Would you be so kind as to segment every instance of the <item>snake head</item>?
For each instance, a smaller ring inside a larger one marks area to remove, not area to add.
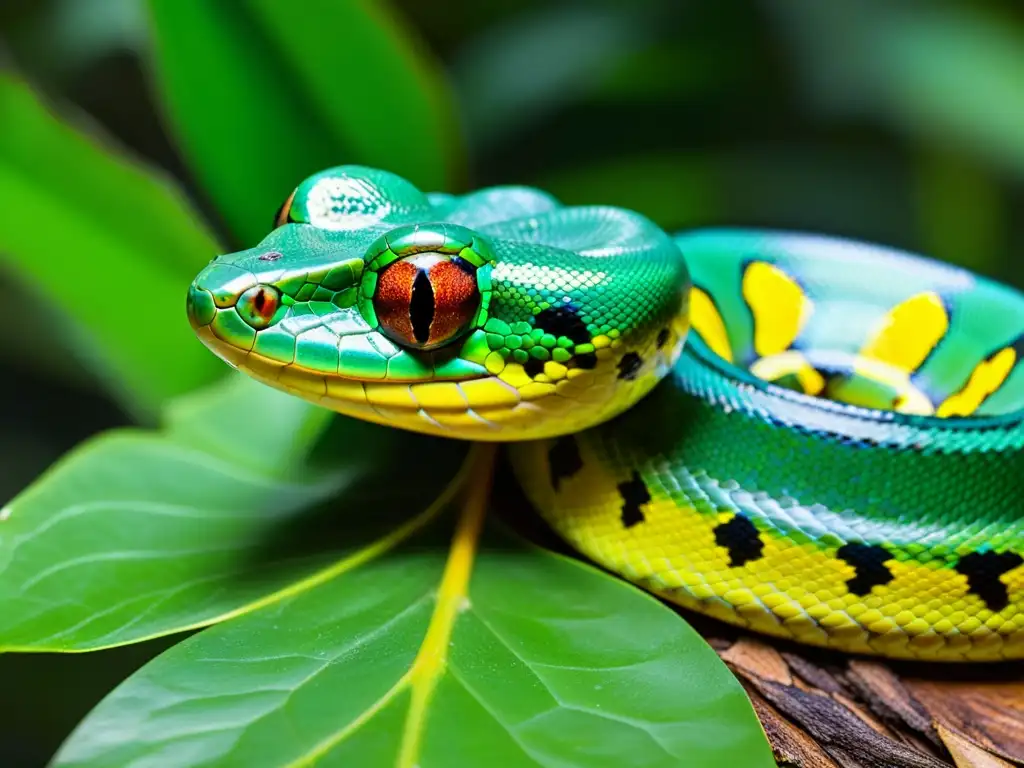
[[[193,282],[186,302],[191,323],[204,342],[229,363],[240,367],[254,362],[358,380],[418,379],[440,374],[457,378],[472,371],[454,360],[452,343],[482,323],[490,296],[489,275],[494,256],[485,242],[465,227],[429,219],[432,208],[426,197],[399,177],[371,169],[349,168],[329,170],[307,179],[290,196],[275,219],[275,229],[255,248],[216,258]],[[424,354],[448,346],[446,354]]]
[[[189,319],[199,338],[223,360],[261,381],[339,411],[367,419],[450,436],[501,439],[535,437],[623,409],[638,379],[647,391],[672,363],[686,333],[685,310],[689,281],[682,258],[669,237],[638,215],[612,208],[564,208],[546,193],[523,187],[495,188],[460,197],[423,193],[399,176],[359,166],[344,166],[317,173],[301,183],[278,211],[273,229],[257,247],[215,258],[193,281],[186,300]],[[640,360],[638,349],[650,347],[649,360]],[[623,370],[627,375],[620,386],[614,380]]]

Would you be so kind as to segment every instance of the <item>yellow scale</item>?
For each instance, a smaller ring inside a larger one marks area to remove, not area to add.
[[[949,330],[949,317],[940,297],[932,292],[923,292],[907,299],[892,309],[873,331],[854,359],[856,374],[886,385],[901,394],[891,409],[903,413],[946,417],[970,415],[1005,382],[1017,361],[1016,351],[1008,346],[976,366],[963,389],[949,397],[936,408],[925,394],[913,385],[911,377]],[[817,396],[824,394],[826,381],[801,352],[790,349],[813,313],[813,304],[796,281],[772,264],[754,261],[745,271],[742,284],[743,295],[754,316],[754,350],[758,357],[750,366],[750,372],[767,381],[776,381],[788,375],[795,376],[806,394]],[[702,289],[694,288],[691,306],[693,328],[714,352],[728,362],[734,361],[726,326],[712,299]]]

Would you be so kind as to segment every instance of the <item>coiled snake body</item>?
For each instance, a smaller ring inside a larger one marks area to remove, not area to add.
[[[191,284],[188,317],[200,338],[223,359],[259,380],[345,414],[403,428],[463,439],[507,442],[516,475],[531,501],[554,529],[582,554],[671,601],[756,631],[853,652],[943,660],[989,660],[1024,656],[1024,364],[1024,296],[966,272],[877,246],[802,234],[737,230],[697,231],[672,238],[639,214],[608,207],[563,207],[542,191],[518,187],[491,188],[459,197],[423,193],[393,174],[347,165],[305,179],[284,205],[273,230],[256,248],[216,258]]]

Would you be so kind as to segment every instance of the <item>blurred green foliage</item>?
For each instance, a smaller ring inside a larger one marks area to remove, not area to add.
[[[283,24],[278,0],[247,0],[227,5],[153,0],[147,4],[151,12],[157,91],[181,148],[233,234],[248,243],[264,236],[270,220],[266,212],[276,210],[302,177],[336,164],[339,156],[356,157],[363,164],[395,168],[420,187],[433,189],[448,185],[451,167],[462,150],[446,90],[439,85],[429,59],[417,54],[418,41],[404,31],[378,3],[312,0]],[[365,51],[373,51],[374,65],[367,67]]]
[[[9,77],[0,89],[0,320],[0,503],[10,498],[75,442],[107,427],[147,418],[162,400],[218,375],[217,362],[185,352],[168,376],[152,361],[193,346],[181,309],[165,298],[218,248],[252,242],[300,174],[334,163],[366,162],[389,166],[425,186],[457,191],[496,183],[527,183],[547,188],[569,203],[614,203],[638,209],[668,228],[723,224],[800,228],[869,239],[925,252],[1024,287],[1024,6],[1014,0],[838,0],[817,4],[764,0],[700,3],[675,0],[490,0],[309,3],[287,28],[265,23],[271,0],[220,6],[135,0],[5,0],[0,6],[0,63],[37,88],[45,102]],[[138,647],[96,659],[30,663],[0,658],[0,766],[45,759],[78,719],[130,669],[145,660]],[[221,67],[224,55],[250,64],[230,92],[202,88],[202,72]],[[88,267],[99,249],[137,293],[111,296],[112,280]],[[11,217],[73,222],[27,239]],[[236,51],[203,43],[203,30],[239,29]],[[338,24],[374,52],[356,54],[333,34]],[[162,28],[183,30],[167,39],[151,35],[150,10],[165,16]],[[176,58],[192,75],[182,82],[154,64]],[[68,679],[81,680],[90,694],[53,697]],[[92,144],[60,127],[54,112],[97,138]],[[316,45],[315,58],[293,56],[296,44]],[[252,92],[268,106],[263,113],[246,112]],[[138,253],[155,238],[160,253]],[[140,173],[131,156],[157,171]],[[317,97],[336,83],[336,99]],[[100,147],[119,147],[114,160]],[[291,167],[296,179],[274,174]]]

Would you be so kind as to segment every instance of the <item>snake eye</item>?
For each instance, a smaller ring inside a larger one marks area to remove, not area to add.
[[[480,296],[474,266],[459,256],[434,252],[422,252],[396,261],[384,268],[378,276],[373,298],[374,309],[382,332],[398,344],[419,349],[433,349],[458,336],[472,320],[480,304]]]
[[[297,190],[294,189],[278,210],[275,216],[273,228],[275,229],[285,224],[293,221],[290,215],[292,204]]]
[[[257,285],[243,292],[236,303],[236,310],[241,318],[251,327],[258,330],[268,327],[271,323],[281,303],[280,294],[275,287],[267,285]]]

